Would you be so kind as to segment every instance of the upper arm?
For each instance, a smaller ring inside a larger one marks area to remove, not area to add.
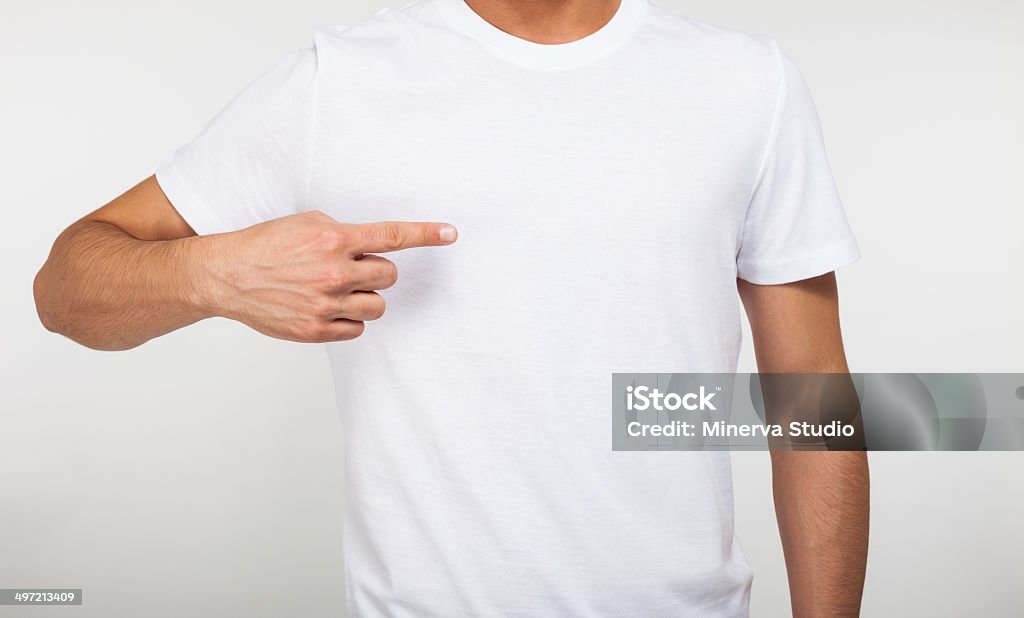
[[[822,129],[815,104],[805,80],[791,60],[776,52],[780,73],[779,91],[761,162],[746,209],[738,242],[736,261],[738,277],[746,281],[763,285],[787,284],[829,273],[853,262],[859,257],[859,250],[847,220],[827,156]]]
[[[318,92],[319,54],[314,46],[291,54],[242,90],[207,124],[196,138],[179,148],[156,169],[155,176],[167,198],[197,234],[204,235],[236,231],[266,221],[311,210],[309,194],[314,158]]]
[[[194,236],[195,232],[173,206],[157,182],[154,176],[150,176],[114,200],[86,216],[83,220],[101,222],[116,226],[132,236],[141,240],[168,240]]]
[[[840,328],[838,294],[834,272],[816,277],[778,285],[759,285],[738,279],[738,289],[750,322],[759,371],[763,373],[823,373],[848,371]]]
[[[317,54],[313,48],[306,48],[291,55],[244,89],[206,126],[198,137],[180,148],[158,168],[155,174],[84,219],[113,225],[142,240],[165,240],[238,230],[265,221],[296,213],[304,209],[312,148]]]

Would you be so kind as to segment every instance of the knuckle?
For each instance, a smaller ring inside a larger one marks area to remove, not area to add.
[[[341,233],[337,230],[330,226],[320,226],[316,232],[315,243],[318,250],[327,253],[332,253],[338,250],[342,245]]]
[[[324,278],[324,282],[327,288],[332,291],[345,289],[354,283],[352,276],[348,269],[336,267],[328,270]]]
[[[401,227],[395,224],[385,224],[381,231],[381,241],[388,249],[398,249],[402,247],[404,239],[404,236]]]
[[[300,214],[299,216],[306,219],[318,222],[329,223],[335,222],[335,220],[329,215],[321,210],[317,209]]]
[[[329,297],[322,297],[313,302],[313,313],[314,317],[321,319],[331,318],[336,312],[335,304]]]
[[[334,234],[335,242],[335,248],[337,249],[349,247],[354,244],[352,234],[347,230],[343,228],[332,226],[332,230]]]

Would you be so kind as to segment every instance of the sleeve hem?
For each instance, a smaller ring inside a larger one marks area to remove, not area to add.
[[[175,209],[196,233],[201,236],[230,231],[209,207],[203,203],[191,189],[188,184],[173,168],[173,158],[160,166],[155,175],[157,182]]]
[[[804,280],[831,272],[856,262],[861,256],[857,243],[851,235],[840,241],[824,246],[814,251],[795,258],[783,261],[763,263],[740,259],[737,263],[737,276],[741,279],[757,285],[774,285]]]

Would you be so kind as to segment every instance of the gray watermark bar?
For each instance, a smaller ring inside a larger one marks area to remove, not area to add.
[[[903,373],[893,374],[819,374],[617,373],[612,376],[612,449],[618,451],[695,450],[964,451],[1024,451],[1024,374]]]
[[[48,588],[24,588],[20,589],[0,589],[0,605],[82,605],[82,589]]]

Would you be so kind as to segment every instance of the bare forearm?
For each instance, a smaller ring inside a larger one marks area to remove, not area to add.
[[[213,315],[204,305],[199,273],[211,243],[209,238],[193,237],[162,241],[145,241],[136,239],[114,225],[97,221],[83,220],[69,227],[56,241],[48,259],[36,277],[34,291],[38,314],[46,327],[91,348],[107,350],[117,350],[135,347],[153,338]]]
[[[779,451],[772,451],[773,484],[776,511],[787,565],[793,610],[795,618],[858,616],[863,588],[868,544],[869,504],[869,474],[866,454],[861,451]],[[739,281],[739,290],[751,322],[759,371],[766,374],[848,374],[840,327],[838,293],[834,275],[830,274],[785,285],[761,286]],[[768,383],[783,386],[803,385],[813,390],[810,404],[799,390],[773,389],[780,420],[802,420],[822,402],[816,393],[823,384],[812,376],[799,380],[776,379]],[[849,392],[832,388],[828,391],[840,395]]]
[[[860,452],[780,452],[772,452],[773,481],[776,510],[788,571],[794,616],[798,618],[823,616],[834,617],[858,617],[863,588],[868,544],[869,510],[869,479],[866,453]]]

